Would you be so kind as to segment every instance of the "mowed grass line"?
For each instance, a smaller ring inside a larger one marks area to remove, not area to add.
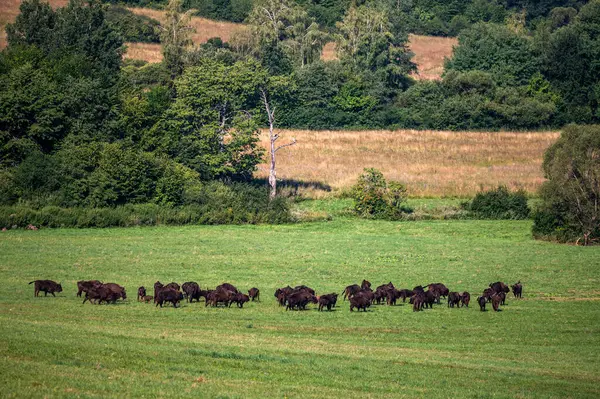
[[[0,349],[0,379],[5,397],[175,397],[189,394],[201,397],[596,397],[600,396],[600,321],[598,281],[600,261],[599,248],[584,248],[531,241],[530,222],[437,221],[396,223],[342,219],[326,222],[279,226],[219,226],[122,229],[13,231],[0,235]],[[413,313],[409,305],[377,306],[367,313],[349,312],[347,301],[332,312],[287,312],[274,302],[273,289],[286,284],[310,284],[318,293],[335,292],[366,277],[376,285],[390,281],[401,287],[443,280],[451,289],[471,291],[473,297],[491,281],[524,281],[524,300],[510,300],[502,313],[480,312],[473,301],[470,309],[449,309],[443,304],[423,313]],[[260,287],[262,302],[247,304],[244,309],[206,309],[203,303],[163,309],[134,301],[138,285],[149,287],[159,278],[162,282],[195,280],[209,288],[227,280],[243,289]],[[128,288],[128,301],[112,306],[81,305],[74,282],[85,277],[117,282]],[[60,280],[66,290],[55,298],[33,298],[33,286],[26,283],[39,277]]]

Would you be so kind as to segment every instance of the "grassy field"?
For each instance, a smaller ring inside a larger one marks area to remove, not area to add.
[[[597,398],[600,394],[600,279],[600,250],[532,241],[529,222],[434,221],[401,223],[368,221],[339,217],[332,221],[279,226],[208,226],[202,227],[16,231],[0,233],[0,355],[0,383],[3,397],[235,397],[357,397]],[[444,304],[422,313],[413,313],[409,306],[376,306],[366,313],[350,312],[346,301],[333,312],[288,312],[277,306],[272,294],[276,286],[310,284],[318,293],[337,292],[365,277],[376,285],[390,281],[403,288],[440,280],[454,290],[477,293],[493,281],[524,282],[524,299],[510,300],[500,313],[478,311],[476,304],[469,309],[448,309]],[[137,286],[151,287],[157,279],[164,282],[194,280],[209,288],[227,280],[245,290],[255,285],[262,290],[262,301],[239,309],[206,309],[203,303],[163,309],[134,301]],[[120,283],[128,289],[129,299],[116,305],[84,305],[75,296],[77,280],[93,278]],[[66,291],[54,298],[34,298],[31,280],[45,278],[61,281]]]
[[[501,184],[513,189],[521,188],[534,194],[544,180],[541,165],[544,152],[560,135],[556,132],[458,132],[405,130],[389,131],[329,131],[281,130],[282,142],[296,137],[298,143],[277,153],[277,176],[282,179],[327,184],[308,184],[302,190],[313,198],[329,194],[322,189],[344,189],[353,185],[364,168],[375,167],[382,171],[387,179],[400,181],[407,185],[410,196],[417,197],[448,196],[469,197],[481,190],[493,188]],[[257,177],[267,177],[268,165],[260,165]],[[268,131],[262,131],[261,144],[266,148],[268,144]]]

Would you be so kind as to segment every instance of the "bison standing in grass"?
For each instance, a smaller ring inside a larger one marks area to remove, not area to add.
[[[448,295],[448,307],[453,308],[456,306],[456,308],[459,308],[460,306],[461,297],[458,292],[450,292]]]
[[[248,295],[252,302],[253,301],[260,301],[260,293],[259,289],[254,287],[255,288],[251,288],[248,292]]]
[[[336,306],[337,299],[338,295],[336,293],[333,293],[329,294],[321,295],[318,299],[318,301],[319,305],[317,310],[322,311],[325,306],[329,312],[330,310]]]
[[[374,295],[372,292],[365,291],[361,291],[353,295],[350,299],[350,311],[353,311],[356,307],[359,312],[362,308],[366,313],[367,308],[371,306]]]
[[[173,303],[173,307],[177,308],[180,301],[184,299],[183,295],[180,291],[173,288],[169,288],[165,287],[158,293],[158,297],[156,300],[156,306],[160,306],[162,308],[164,303],[169,302]]]
[[[522,293],[523,287],[519,280],[517,283],[511,286],[512,287],[512,291],[515,298],[522,298]]]
[[[470,293],[465,291],[460,295],[461,305],[462,307],[466,306],[467,307],[469,306],[470,298]]]
[[[29,283],[30,284],[34,284],[34,295],[35,297],[39,296],[39,292],[42,291],[46,294],[44,295],[47,296],[47,293],[51,293],[54,298],[55,296],[55,292],[59,293],[62,292],[62,285],[51,280],[36,280]]]
[[[98,286],[102,284],[102,282],[98,280],[90,280],[86,281],[82,280],[77,282],[78,290],[77,294],[76,295],[77,297],[81,297],[82,293],[86,292],[90,289],[94,287]]]

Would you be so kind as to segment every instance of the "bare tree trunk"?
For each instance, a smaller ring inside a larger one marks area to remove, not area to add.
[[[261,96],[268,116],[269,124],[270,153],[270,161],[269,176],[268,180],[270,188],[270,199],[273,200],[276,196],[276,187],[277,183],[276,174],[276,158],[275,156],[276,152],[282,148],[296,144],[295,138],[289,143],[276,147],[275,144],[280,135],[274,133],[275,113],[275,108],[271,109],[268,100],[266,91],[261,88]]]

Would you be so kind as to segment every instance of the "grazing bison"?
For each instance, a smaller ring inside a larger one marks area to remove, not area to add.
[[[522,289],[523,289],[522,285],[519,280],[516,284],[511,286],[512,287],[512,291],[515,298],[522,298]]]
[[[488,302],[490,302],[492,297],[494,294],[494,292],[492,288],[487,288],[483,291],[483,295],[481,296],[485,297]]]
[[[348,297],[348,299],[352,297],[354,295],[362,290],[361,286],[360,286],[356,284],[352,284],[354,285],[347,286],[342,293],[344,302]]]
[[[250,299],[248,295],[240,293],[236,293],[238,294],[234,294],[233,298],[230,303],[229,306],[231,306],[231,304],[235,302],[239,308],[243,308],[244,303],[248,302]]]
[[[316,295],[315,290],[309,287],[304,285],[299,285],[301,286],[296,286],[293,291],[295,292],[304,291],[309,293],[312,295]]]
[[[277,299],[280,306],[282,306],[286,305],[287,296],[291,294],[293,290],[293,288],[288,285],[287,287],[280,288],[276,290],[274,295]]]
[[[77,284],[78,288],[77,297],[81,297],[82,293],[87,291],[91,288],[102,284],[101,281],[97,280],[90,280],[86,281],[82,280],[83,281],[78,281]]]
[[[402,298],[403,303],[407,302],[406,301],[406,298],[408,298],[412,297],[415,293],[414,291],[407,289],[402,289],[400,290],[399,291],[399,297]]]
[[[413,304],[413,312],[418,311],[422,311],[425,305],[425,296],[424,292],[416,292],[411,298],[409,302]]]
[[[460,306],[461,297],[458,292],[450,292],[448,295],[448,307],[453,308],[455,305],[458,309]]]
[[[215,291],[222,289],[234,292],[235,293],[240,293],[240,292],[236,287],[231,284],[227,283],[224,283],[216,287]]]
[[[161,289],[165,287],[164,286],[160,281],[158,281],[154,283],[154,302],[156,303],[158,298],[158,294]]]
[[[117,296],[117,300],[120,296],[124,301],[127,298],[125,288],[115,283],[107,283],[102,285],[102,286],[107,288]],[[116,302],[116,298],[113,302],[113,303]]]
[[[350,311],[353,311],[356,307],[359,312],[362,308],[366,313],[367,308],[371,306],[373,298],[373,292],[361,291],[352,296],[349,300],[350,302]]]
[[[254,287],[255,288],[251,288],[248,292],[248,295],[252,302],[253,301],[260,301],[260,293],[259,289]]]
[[[464,308],[464,306],[468,307],[469,306],[470,298],[470,293],[468,292],[463,292],[462,295],[460,295],[461,304]]]
[[[145,287],[142,286],[138,288],[137,296],[137,300],[139,301],[143,298],[146,297],[146,291]]]
[[[104,285],[101,285],[92,287],[86,291],[85,297],[82,303],[85,304],[86,301],[90,301],[92,303],[101,304],[102,302],[111,303],[115,303],[120,296],[118,292],[113,291]]]
[[[30,284],[35,283],[34,288],[34,295],[35,297],[39,296],[39,292],[42,291],[44,292],[46,297],[48,292],[52,294],[55,298],[55,292],[62,292],[62,285],[51,280],[36,280],[29,283]]]
[[[329,312],[334,306],[335,308],[337,300],[338,295],[336,293],[332,293],[330,294],[321,295],[318,299],[318,304],[319,302],[318,309],[320,311],[322,311],[325,306]]]
[[[364,279],[363,280],[361,284],[361,289],[364,290],[370,290],[371,288],[371,282],[368,281]]]
[[[437,303],[440,304],[440,297],[447,297],[449,294],[449,290],[444,284],[440,283],[432,283],[427,286],[429,290],[430,291],[431,291],[436,295],[437,299]]]
[[[180,291],[180,285],[175,282],[171,282],[165,286],[165,288],[169,288],[174,289],[178,291]]]
[[[198,302],[200,301],[200,286],[195,282],[186,282],[182,285],[182,289],[185,297],[188,303],[192,303],[194,299]]]
[[[294,292],[287,297],[287,303],[286,310],[293,310],[297,308],[299,310],[306,310],[307,303],[318,303],[316,296],[309,291],[304,289],[299,290]]]
[[[223,304],[225,307],[229,307],[234,298],[239,292],[235,292],[227,289],[222,286],[218,287],[207,295],[207,300],[205,306],[211,305],[214,307],[218,306],[219,303]]]
[[[494,283],[489,284],[489,286],[493,291],[495,293],[503,292],[505,293],[509,293],[510,291],[509,287],[504,283],[499,281]]]
[[[500,292],[495,295],[498,295],[500,297],[501,301],[501,305],[506,305],[506,293],[502,292]]]
[[[502,297],[501,293],[496,293],[498,294],[493,295],[491,300],[493,309],[496,312],[500,311],[499,310],[499,305],[500,305],[502,301]],[[505,297],[505,293],[501,292],[503,293]]]
[[[182,293],[178,290],[171,288],[164,287],[163,289],[159,291],[155,306],[159,306],[159,304],[162,309],[164,303],[171,302],[175,308],[178,308],[177,304],[184,299]]]
[[[477,301],[480,307],[480,311],[485,311],[486,304],[488,300],[485,296],[481,296],[477,298]]]
[[[142,301],[146,303],[150,303],[153,299],[153,296],[144,296],[143,298],[142,296]]]

